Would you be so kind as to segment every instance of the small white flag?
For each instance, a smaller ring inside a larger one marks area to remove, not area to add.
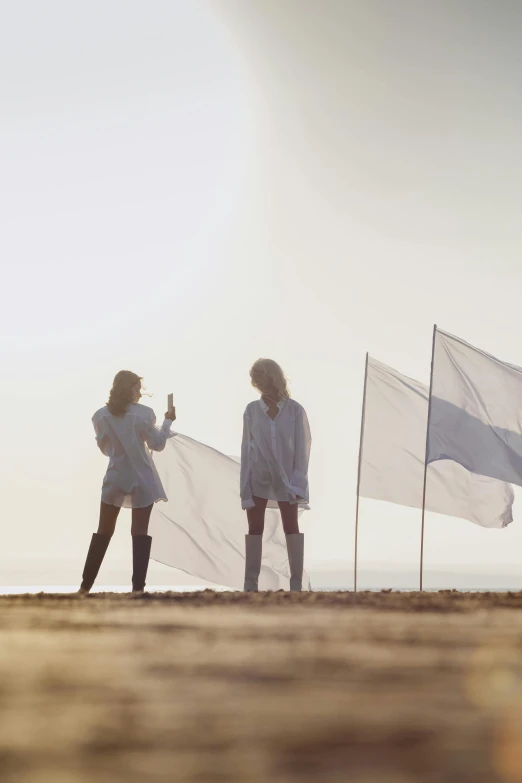
[[[431,463],[437,460],[454,460],[473,473],[498,479],[522,486],[522,368],[503,362],[447,333],[437,330],[435,340],[431,413],[428,456]]]
[[[417,508],[422,508],[422,502],[429,391],[428,387],[369,357],[368,366],[364,434],[362,449],[360,496]],[[513,489],[509,484],[472,473],[456,461],[444,460],[428,466],[426,508],[431,511],[468,520],[483,527],[501,528],[512,522]]]

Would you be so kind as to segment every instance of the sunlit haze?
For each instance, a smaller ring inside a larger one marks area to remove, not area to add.
[[[307,408],[313,437],[310,477],[311,510],[303,519],[308,567],[346,569],[346,584],[351,585],[357,460],[365,352],[424,383],[428,381],[433,323],[508,361],[521,365],[522,206],[522,4],[513,1],[315,0],[118,0],[72,3],[68,0],[18,0],[0,6],[0,124],[2,304],[2,568],[45,560],[80,565],[96,523],[105,459],[96,449],[90,416],[105,403],[114,373],[127,368],[143,376],[152,406],[161,421],[168,392],[174,392],[179,431],[233,456],[239,453],[243,408],[256,395],[249,383],[248,367],[261,355],[277,359],[289,377],[292,395]],[[515,502],[513,524],[506,530],[484,530],[462,520],[427,514],[425,561],[428,568],[489,568],[522,572],[522,508]],[[361,501],[360,559],[364,566],[417,568],[421,511],[369,501]],[[121,514],[113,557],[129,549],[127,512]]]

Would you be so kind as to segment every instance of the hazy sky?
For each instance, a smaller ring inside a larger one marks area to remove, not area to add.
[[[351,559],[364,352],[426,383],[433,322],[510,362],[522,364],[520,317],[522,224],[522,6],[518,0],[201,0],[0,1],[0,255],[2,266],[2,447],[3,551],[22,561],[27,556],[82,558],[96,519],[105,459],[96,450],[89,418],[105,401],[115,371],[126,367],[144,376],[159,419],[169,390],[176,394],[179,430],[230,454],[238,454],[243,406],[254,396],[247,379],[249,366],[258,356],[272,356],[286,369],[294,396],[308,408],[314,440],[310,476],[312,509],[305,524],[308,563]],[[522,507],[515,505],[515,523],[506,531],[481,530],[466,522],[428,515],[426,564],[520,565],[522,585]],[[413,564],[418,556],[420,513],[365,501],[361,510],[361,560]]]

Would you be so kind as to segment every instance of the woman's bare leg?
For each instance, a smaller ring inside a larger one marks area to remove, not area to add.
[[[132,536],[147,535],[150,518],[153,506],[153,503],[152,505],[142,508],[136,508],[132,509],[132,519],[131,534]]]
[[[253,500],[255,504],[254,508],[247,509],[247,516],[249,528],[249,535],[257,535],[262,536],[264,531],[264,523],[266,506],[268,501],[265,499],[253,496]]]
[[[99,524],[97,532],[99,535],[103,535],[111,537],[114,533],[117,520],[120,510],[120,508],[112,505],[107,504],[102,501],[100,507],[100,511]]]
[[[278,501],[285,535],[297,534],[299,533],[298,514],[298,504],[285,501]]]

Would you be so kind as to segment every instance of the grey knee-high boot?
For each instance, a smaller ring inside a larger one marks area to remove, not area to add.
[[[298,534],[290,534],[286,535],[286,539],[290,570],[290,591],[302,591],[303,564],[304,562],[304,534],[300,533]]]
[[[247,534],[245,537],[245,571],[244,592],[258,592],[258,581],[261,568],[262,550],[263,539],[262,535],[251,535]]]

